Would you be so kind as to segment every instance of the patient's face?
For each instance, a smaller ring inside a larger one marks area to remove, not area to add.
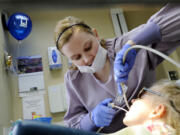
[[[152,106],[151,105],[148,101],[149,100],[143,99],[133,99],[132,102],[132,104],[129,111],[126,114],[123,120],[123,123],[128,126],[130,126],[142,124],[148,120],[149,120],[149,114],[150,114],[152,110]]]

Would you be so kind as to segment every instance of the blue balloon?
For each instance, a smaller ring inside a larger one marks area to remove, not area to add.
[[[14,38],[18,40],[22,40],[27,37],[30,33],[32,29],[32,22],[29,16],[23,13],[18,12],[13,14],[12,14],[8,20],[8,22],[7,26],[11,34]]]

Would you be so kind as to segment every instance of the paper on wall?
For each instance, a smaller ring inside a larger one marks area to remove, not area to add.
[[[22,98],[23,110],[23,119],[32,119],[32,114],[41,115],[43,117],[45,117],[45,108],[44,99],[43,95],[38,95],[40,96],[34,96],[24,97]]]
[[[46,92],[43,88],[43,90],[31,91],[19,93],[19,97],[27,97],[31,96],[44,95],[46,94]]]
[[[22,74],[18,75],[18,79],[19,91],[20,93],[25,92],[35,91],[36,89],[36,91],[39,90],[44,90],[44,77],[43,72],[33,72],[35,73],[30,73]]]

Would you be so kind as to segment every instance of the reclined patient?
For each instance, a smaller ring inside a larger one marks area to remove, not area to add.
[[[143,88],[140,92],[137,99],[132,99],[132,104],[129,111],[126,114],[123,120],[123,123],[128,126],[128,127],[121,130],[110,135],[180,135],[180,86],[177,85],[177,83],[171,81],[165,80],[161,80],[163,81],[158,82],[148,89],[147,88]]]

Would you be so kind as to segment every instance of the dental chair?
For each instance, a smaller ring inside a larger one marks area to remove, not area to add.
[[[49,124],[38,122],[22,121],[24,122],[21,122],[16,125],[15,126],[13,130],[13,131],[12,135],[101,135],[94,132],[91,132],[75,129],[70,128],[56,125]]]

